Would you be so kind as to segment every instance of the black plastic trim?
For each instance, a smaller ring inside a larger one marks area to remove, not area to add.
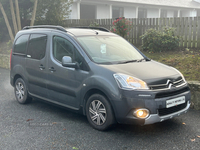
[[[38,28],[48,28],[55,29],[65,32],[67,32],[65,28],[61,26],[45,25],[40,25],[36,26],[26,26],[22,29],[24,30]]]

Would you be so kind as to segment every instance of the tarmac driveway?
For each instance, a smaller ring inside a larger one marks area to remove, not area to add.
[[[111,130],[104,132],[102,132],[92,129],[87,121],[86,117],[58,107],[42,102],[38,100],[34,100],[31,104],[23,105],[18,104],[14,96],[13,87],[11,87],[9,79],[9,70],[3,69],[0,68],[0,149],[5,150],[22,150],[43,149],[41,150],[49,149],[72,150],[76,149],[81,150],[145,150],[170,150],[174,149],[183,150],[192,150],[190,149],[199,150],[200,148],[200,111],[191,110],[186,114],[181,116],[164,122],[145,126],[121,125],[117,125]]]

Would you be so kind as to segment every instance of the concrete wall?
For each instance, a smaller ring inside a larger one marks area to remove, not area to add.
[[[193,108],[197,110],[200,110],[200,81],[190,81],[188,82],[191,90],[192,95],[191,99],[192,105]]]

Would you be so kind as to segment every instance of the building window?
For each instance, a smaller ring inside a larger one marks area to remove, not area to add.
[[[167,18],[167,10],[161,10],[161,18]]]
[[[80,7],[80,19],[96,19],[96,6],[94,5],[89,5],[81,4]]]
[[[147,18],[147,9],[139,8],[138,13],[138,18]]]
[[[200,10],[197,10],[197,16],[200,16]]]
[[[174,17],[178,17],[178,11],[176,9],[174,12]]]
[[[117,18],[125,16],[124,15],[124,8],[122,7],[113,7],[112,10],[112,18],[116,19]]]

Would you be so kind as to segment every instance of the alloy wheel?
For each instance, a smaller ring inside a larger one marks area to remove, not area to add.
[[[17,98],[19,101],[23,101],[24,97],[25,91],[23,84],[20,82],[19,81],[16,85],[16,94]]]
[[[90,104],[89,109],[89,114],[91,119],[94,124],[99,125],[103,125],[105,122],[107,118],[107,116],[106,109],[104,105],[101,101],[97,100],[93,100]]]

